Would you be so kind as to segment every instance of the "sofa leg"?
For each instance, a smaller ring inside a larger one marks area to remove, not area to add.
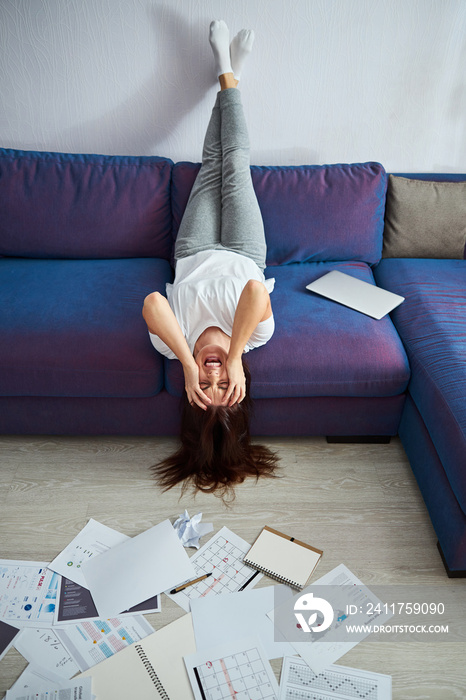
[[[366,436],[362,435],[363,436],[326,436],[327,443],[332,444],[389,444],[392,436],[384,435],[380,436],[374,435],[375,436],[370,435]]]
[[[446,571],[449,578],[466,578],[466,570],[453,570],[455,571],[450,570],[441,547],[439,541],[437,541],[437,547],[441,556]]]

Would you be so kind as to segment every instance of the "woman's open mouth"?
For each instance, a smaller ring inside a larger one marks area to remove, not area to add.
[[[209,367],[217,368],[222,366],[222,362],[220,360],[217,356],[208,356],[204,362],[204,366]]]

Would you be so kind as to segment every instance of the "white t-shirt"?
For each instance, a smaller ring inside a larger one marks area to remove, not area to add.
[[[231,337],[234,318],[239,299],[245,285],[251,278],[263,282],[270,294],[274,289],[275,278],[265,279],[264,275],[252,259],[229,250],[208,250],[177,260],[174,284],[166,284],[166,292],[168,301],[192,352],[195,344],[201,333],[209,327],[216,326]],[[245,352],[265,344],[273,334],[275,325],[273,314],[266,321],[260,322],[252,334],[245,348]],[[149,333],[152,344],[162,354],[170,359],[176,359],[176,356],[170,349],[157,335]]]

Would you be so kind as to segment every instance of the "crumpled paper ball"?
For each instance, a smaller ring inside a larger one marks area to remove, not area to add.
[[[199,513],[191,518],[190,517],[186,509],[184,514],[180,514],[177,519],[173,524],[173,526],[182,544],[186,547],[194,547],[199,550],[199,541],[201,537],[213,531],[213,523],[201,523],[202,513]]]

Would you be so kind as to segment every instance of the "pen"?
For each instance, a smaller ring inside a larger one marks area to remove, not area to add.
[[[170,594],[174,594],[181,591],[187,587],[188,587],[203,580],[212,575],[212,571],[199,577],[180,586],[175,588],[170,591]]]
[[[249,583],[261,572],[257,571],[237,590],[240,591],[241,591],[245,589],[249,584]]]

